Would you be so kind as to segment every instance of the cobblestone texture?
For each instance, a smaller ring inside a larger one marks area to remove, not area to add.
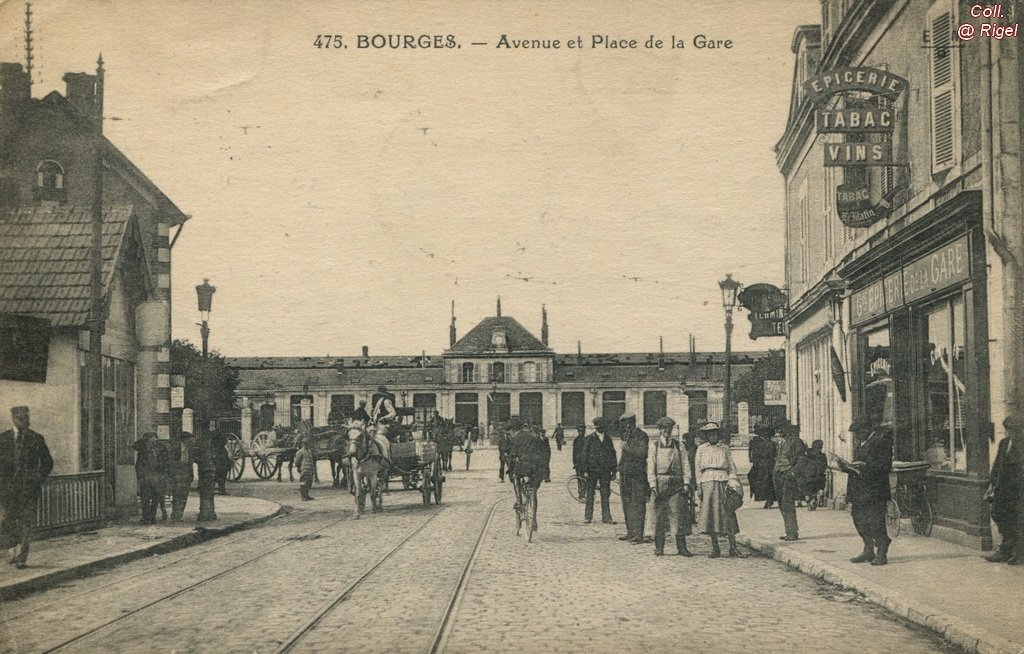
[[[0,651],[20,654],[45,650],[125,614],[126,618],[69,646],[71,652],[271,652],[413,530],[430,521],[300,642],[295,652],[427,652],[493,502],[502,500],[486,534],[446,643],[448,652],[513,651],[604,651],[781,652],[830,650],[834,652],[922,652],[951,651],[933,636],[895,621],[854,594],[816,582],[765,558],[708,560],[706,537],[690,539],[697,558],[653,557],[653,546],[621,544],[622,525],[582,524],[583,506],[571,500],[559,480],[568,476],[568,451],[554,452],[553,483],[542,486],[539,504],[540,530],[531,544],[515,533],[510,485],[496,480],[496,453],[485,450],[473,455],[473,471],[448,473],[444,508],[423,507],[417,492],[394,492],[385,496],[385,512],[351,521],[352,500],[345,492],[315,488],[316,502],[298,504],[293,514],[248,531],[165,556],[140,561],[5,605],[0,610]],[[254,492],[280,502],[295,492],[295,484],[263,482],[233,486],[236,492]],[[159,603],[163,596],[220,573],[224,576]],[[260,561],[227,571],[264,552]],[[613,496],[613,514],[621,521],[621,510]]]

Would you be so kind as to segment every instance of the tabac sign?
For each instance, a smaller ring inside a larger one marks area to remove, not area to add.
[[[907,80],[884,70],[868,67],[846,67],[824,72],[804,82],[805,93],[815,105],[815,118],[818,134],[843,134],[843,141],[831,141],[823,144],[823,158],[825,167],[840,167],[844,169],[844,183],[836,188],[836,209],[841,221],[851,227],[865,227],[890,214],[899,189],[888,189],[886,193],[872,193],[871,176],[866,169],[888,167],[904,163],[894,154],[893,134],[898,122],[894,100],[908,88]],[[833,97],[841,94],[841,102],[832,102]]]

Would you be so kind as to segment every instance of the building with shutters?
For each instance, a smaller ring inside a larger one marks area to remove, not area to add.
[[[0,62],[0,249],[0,431],[10,428],[9,406],[29,405],[33,428],[45,436],[55,461],[54,477],[47,484],[40,507],[43,526],[94,519],[103,505],[133,506],[137,503],[133,442],[146,430],[169,436],[170,360],[170,230],[182,226],[188,217],[102,133],[103,62],[95,74],[71,73],[65,75],[66,93],[52,92],[42,98],[32,98],[29,75],[20,64]],[[102,370],[91,376],[89,366],[94,208],[98,188],[101,193],[102,251],[101,296],[103,327],[101,331]],[[100,430],[90,429],[89,399],[96,385],[101,385]]]
[[[987,504],[982,499],[1005,414],[1024,401],[1021,301],[1024,224],[1021,209],[1021,76],[1019,39],[958,41],[957,26],[1018,22],[1021,16],[989,19],[972,16],[972,4],[953,0],[822,0],[822,24],[798,26],[793,37],[794,73],[789,119],[775,152],[786,190],[786,282],[790,296],[786,343],[788,415],[801,426],[803,440],[823,439],[827,450],[852,457],[851,420],[864,416],[893,428],[896,460],[927,466],[924,490],[935,518],[931,535],[980,548],[991,548],[992,534]],[[838,501],[845,496],[845,475],[835,472],[829,489]]]
[[[639,423],[653,429],[657,420],[668,414],[683,428],[722,418],[724,352],[581,353],[559,354],[548,347],[547,310],[542,310],[541,338],[537,338],[513,317],[502,315],[499,299],[495,316],[484,318],[461,338],[456,338],[454,314],[449,333],[449,348],[439,355],[372,356],[365,347],[361,357],[229,357],[228,364],[239,371],[240,382],[236,392],[242,405],[252,408],[259,424],[291,426],[305,418],[320,426],[351,413],[362,399],[372,408],[382,385],[396,396],[396,407],[412,407],[420,420],[435,410],[463,425],[478,425],[483,433],[514,414],[550,433],[560,422],[571,436],[576,425],[592,425],[595,416],[616,418],[626,411],[636,412]],[[733,379],[737,379],[767,352],[733,352]]]

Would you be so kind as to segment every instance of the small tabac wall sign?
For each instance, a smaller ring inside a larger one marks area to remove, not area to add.
[[[887,167],[903,163],[894,154],[892,136],[898,119],[891,101],[909,87],[907,80],[884,70],[867,67],[846,67],[824,72],[806,81],[804,87],[808,97],[816,104],[815,117],[818,134],[844,134],[844,141],[823,143],[824,166],[844,168],[847,172],[845,182],[836,188],[836,209],[841,221],[849,227],[866,227],[888,215],[891,211],[898,191],[892,188],[880,198],[873,199],[869,174],[859,172],[871,167]],[[831,107],[830,101],[836,94],[843,94],[843,108]],[[870,94],[870,98],[883,97],[889,101],[877,105],[863,98],[863,94]]]

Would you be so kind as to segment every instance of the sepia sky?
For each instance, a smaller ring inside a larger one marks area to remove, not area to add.
[[[723,315],[717,281],[730,271],[743,283],[767,282],[783,286],[783,189],[772,149],[785,126],[793,68],[790,43],[796,25],[819,22],[819,0],[738,0],[714,2],[226,2],[34,1],[35,98],[62,87],[64,71],[93,71],[99,51],[106,61],[105,132],[185,213],[192,215],[173,250],[173,335],[198,341],[195,286],[208,276],[215,287],[210,346],[226,355],[351,355],[367,344],[372,354],[440,353],[447,346],[450,302],[455,301],[460,336],[493,310],[500,294],[503,310],[539,335],[542,302],[548,308],[552,347],[558,352],[587,351],[655,351],[662,335],[667,350],[685,350],[692,331],[701,350],[724,348]],[[462,48],[437,50],[359,49],[357,34],[452,34]],[[0,4],[0,60],[24,62],[24,1]],[[746,313],[737,316],[734,350],[780,347],[781,339],[748,340]],[[497,49],[502,33],[511,39],[559,39],[558,50]],[[638,49],[591,48],[592,34],[638,41]],[[696,34],[734,41],[731,49],[695,49]],[[317,34],[341,34],[348,49],[316,49]],[[662,50],[642,47],[650,35],[664,42]],[[684,49],[669,49],[672,34],[686,42]],[[565,47],[581,35],[583,49]]]

